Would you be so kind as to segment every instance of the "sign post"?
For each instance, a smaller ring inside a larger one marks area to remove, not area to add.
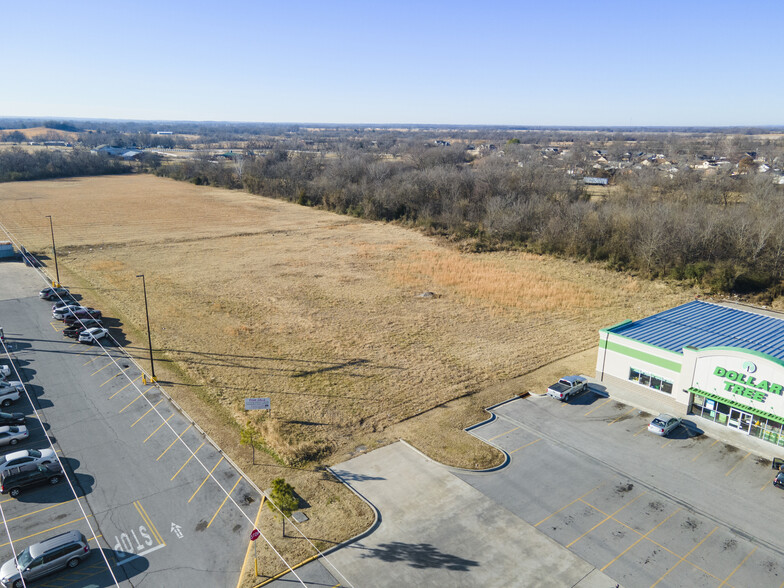
[[[271,415],[271,402],[270,398],[245,398],[245,410],[269,410]],[[250,437],[250,442],[252,449],[252,462],[255,466],[255,447],[253,443],[253,436],[251,432]]]
[[[258,568],[257,549],[255,541],[260,535],[259,529],[254,528],[250,535],[250,538],[254,545],[254,558],[255,574],[258,578]]]

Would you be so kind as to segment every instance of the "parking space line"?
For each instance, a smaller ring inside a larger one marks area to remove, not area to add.
[[[672,571],[681,563],[684,561],[688,562],[687,558],[709,538],[709,537],[720,527],[716,526],[696,545],[684,556],[679,556],[679,561],[665,572],[650,588],[654,588],[658,584]]]
[[[155,429],[143,442],[144,443],[145,443],[161,428],[172,418],[176,415],[172,414]]]
[[[239,476],[235,484],[226,496],[217,510],[213,516],[208,523],[207,528],[209,528],[212,523],[234,490],[242,479],[242,476]]]
[[[129,386],[131,385],[143,377],[143,375],[139,375],[139,376],[124,386],[119,390],[109,397],[109,399],[112,399],[118,394]]]
[[[699,453],[692,459],[693,462],[716,444],[720,441],[717,438],[710,446]]]
[[[110,362],[101,368],[100,368],[91,374],[92,377],[107,367],[115,365],[116,364],[112,361],[110,361]]]
[[[209,478],[210,478],[212,474],[218,466],[225,458],[224,456],[221,456],[221,459],[218,461],[193,494],[188,501],[189,504]]]
[[[99,354],[91,360],[90,360],[83,364],[83,366],[85,366],[105,356],[103,354]],[[87,348],[89,349],[85,350],[85,353],[93,350],[91,348]]]
[[[85,517],[80,517],[73,520],[39,532],[23,537],[18,538],[14,541],[23,541],[30,538],[58,529],[65,526],[83,521]],[[0,544],[0,548],[5,547],[11,543],[4,543]],[[90,514],[86,517],[91,519],[94,515]]]
[[[21,515],[11,518],[6,519],[6,522],[9,522],[21,519],[31,515],[36,514],[55,507],[67,504],[74,501],[76,499],[71,499],[64,502],[55,504]]]
[[[70,344],[69,347],[70,348],[75,346],[80,345],[80,343],[79,341],[75,341],[75,342]]]
[[[146,522],[155,538],[160,544],[164,545],[166,544],[148,514],[139,501],[135,501],[134,505],[142,518]]]
[[[193,425],[194,424],[190,424],[180,435],[179,434],[166,449],[163,453],[160,454],[156,460],[156,461],[160,460],[163,455],[185,434]]]
[[[665,447],[674,441],[676,440],[673,438],[671,439],[670,439],[663,444],[662,445],[661,447],[663,448]]]
[[[604,519],[592,527],[567,545],[564,547],[569,548],[585,536],[612,518],[627,507],[633,503],[638,499],[647,494],[647,490],[641,493],[634,498],[629,501],[610,515],[606,515]],[[593,508],[593,506],[588,503],[583,501],[586,505],[587,504]],[[600,509],[596,509],[597,511]]]
[[[746,459],[750,454],[750,452],[746,452],[748,453],[740,459],[725,475],[725,477],[727,476],[738,467],[738,465]]]
[[[635,410],[639,410],[634,407],[633,407],[616,418],[608,423],[607,422],[608,426],[620,420],[625,416],[629,414]]]
[[[606,569],[644,539],[645,539],[653,532],[675,515],[682,510],[681,506],[674,511],[666,518],[646,533],[642,535],[632,544],[612,560],[603,567],[602,567],[600,571],[604,572]]]
[[[132,428],[150,412],[160,404],[165,399],[161,398],[156,404],[151,407],[133,423],[130,427]]]
[[[641,430],[634,434],[633,437],[635,437],[644,432],[647,430],[647,425],[646,425],[642,427]]]
[[[718,588],[722,588],[732,576],[736,573],[738,569],[744,565],[749,558],[758,548],[756,545],[747,555],[729,575],[719,586]]]
[[[109,382],[115,378],[123,374],[124,372],[124,370],[114,375],[100,385],[99,384],[99,388],[102,387]]]
[[[139,399],[144,396],[149,389],[148,387],[146,390],[144,390],[139,394],[131,401],[124,407],[120,410],[118,414],[121,413],[129,407],[135,402]]]
[[[509,452],[510,455],[529,446],[542,440],[541,438],[538,438],[520,447]]]
[[[777,472],[772,478],[771,478],[769,482],[767,482],[764,486],[760,488],[760,492],[771,486],[776,478],[778,474]]]
[[[555,515],[577,502],[582,500],[586,496],[587,496],[605,484],[603,483],[598,485],[591,490],[587,492],[581,496],[575,499],[561,508],[557,510],[534,525],[534,527],[537,527]]]
[[[181,467],[174,475],[169,481],[173,481],[182,470],[185,467],[201,448],[205,443],[206,442],[202,442],[201,444],[191,455]]]
[[[584,416],[587,416],[592,412],[603,406],[611,401],[611,400],[612,399],[608,398],[602,403],[601,403],[587,412]]]
[[[60,323],[52,321],[49,323],[56,332],[60,332],[60,331],[57,327],[57,325]]]
[[[491,441],[497,438],[501,437],[521,428],[517,426],[505,432],[488,439],[487,440],[487,441]]]

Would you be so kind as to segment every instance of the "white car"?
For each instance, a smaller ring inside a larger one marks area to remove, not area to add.
[[[0,381],[0,394],[2,394],[4,389],[11,389],[15,390],[20,393],[24,392],[24,387],[21,381],[15,380],[11,380],[7,381]]]
[[[10,366],[6,365],[2,364],[4,365],[0,365],[0,378],[5,379],[11,376],[11,370]]]
[[[39,465],[57,462],[54,450],[49,448],[39,450],[29,449],[12,452],[0,457],[0,472],[12,467],[28,464]]]
[[[13,387],[4,386],[0,385],[0,406],[4,408],[9,406],[20,398],[21,394],[19,390]],[[6,384],[6,382],[0,382],[0,384]]]
[[[18,426],[4,426],[0,427],[0,445],[15,445],[20,441],[28,438],[29,434],[28,429],[23,424]]]
[[[83,343],[91,344],[102,338],[106,337],[108,334],[108,329],[101,327],[91,327],[93,328],[86,329],[79,334],[78,342]]]
[[[654,418],[648,426],[648,431],[661,436],[666,436],[681,425],[681,419],[668,414],[661,414]]]
[[[67,316],[74,313],[75,311],[82,310],[88,311],[93,309],[79,305],[72,305],[74,304],[63,307],[60,307],[53,311],[52,315],[54,319],[59,320],[63,320]]]

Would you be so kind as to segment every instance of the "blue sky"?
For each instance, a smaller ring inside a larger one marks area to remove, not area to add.
[[[252,1],[107,1],[2,2],[0,116],[14,116],[282,122],[532,125],[784,125],[784,44],[782,37],[784,2],[673,1],[643,2],[473,1]]]

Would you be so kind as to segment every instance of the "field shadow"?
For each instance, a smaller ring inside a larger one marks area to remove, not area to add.
[[[415,544],[396,541],[389,543],[381,544],[373,548],[361,548],[365,551],[361,554],[361,558],[376,558],[386,562],[401,562],[406,563],[411,567],[419,569],[446,569],[450,571],[468,572],[470,568],[478,566],[479,562],[443,552],[428,543]]]

